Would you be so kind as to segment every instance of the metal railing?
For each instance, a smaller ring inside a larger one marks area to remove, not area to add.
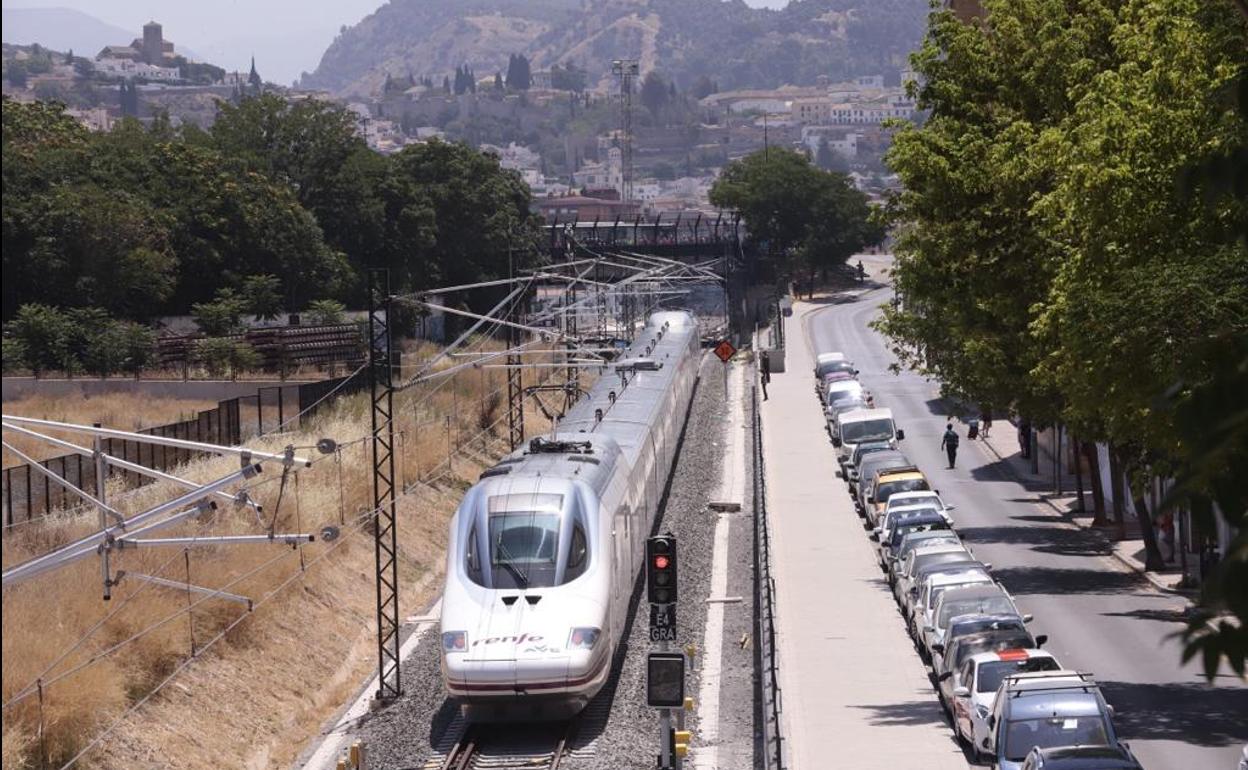
[[[786,759],[787,748],[781,731],[781,719],[783,700],[778,675],[778,668],[775,614],[775,581],[771,574],[770,534],[766,506],[766,485],[761,420],[759,408],[758,390],[756,386],[752,390],[752,405],[754,488],[753,500],[754,518],[754,558],[756,626],[755,664],[757,668],[761,702],[759,711],[762,723],[762,767],[766,770],[783,770],[788,766]]]

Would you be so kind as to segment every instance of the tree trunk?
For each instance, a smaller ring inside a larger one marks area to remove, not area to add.
[[[1076,488],[1078,512],[1085,513],[1086,509],[1084,491],[1082,467],[1083,443],[1074,437],[1068,435],[1068,439],[1072,444],[1074,448],[1074,456],[1073,460]]]
[[[1082,447],[1089,464],[1089,483],[1092,493],[1094,512],[1093,526],[1103,526],[1107,524],[1104,494],[1101,478],[1101,471],[1099,463],[1099,455],[1095,442],[1083,442]]]
[[[1133,503],[1136,511],[1141,533],[1145,548],[1145,569],[1149,571],[1157,571],[1165,568],[1165,563],[1160,551],[1153,520],[1144,494],[1137,494],[1133,493]]]
[[[1109,449],[1110,467],[1110,475],[1113,492],[1112,498],[1113,520],[1119,531],[1119,538],[1125,534],[1123,495],[1123,478],[1121,468],[1121,461],[1118,449],[1111,445]]]

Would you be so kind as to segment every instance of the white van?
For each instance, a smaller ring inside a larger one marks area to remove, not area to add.
[[[858,444],[867,441],[888,441],[895,448],[897,442],[904,439],[904,432],[896,428],[891,410],[886,408],[852,410],[841,413],[835,418],[837,422],[833,434],[833,442],[837,449],[838,462],[843,465]]]

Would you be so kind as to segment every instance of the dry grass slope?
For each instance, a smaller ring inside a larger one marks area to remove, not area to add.
[[[290,476],[278,508],[282,472],[274,462],[249,483],[253,497],[265,505],[265,521],[227,504],[200,520],[166,531],[165,536],[264,532],[271,514],[276,532],[317,531],[322,525],[343,523],[341,539],[293,548],[271,545],[126,550],[114,559],[114,570],[167,577],[248,596],[258,604],[250,614],[243,605],[123,578],[110,603],[101,601],[100,566],[94,558],[6,589],[3,595],[3,767],[61,766],[116,722],[114,729],[80,761],[79,766],[109,768],[285,767],[375,666],[373,555],[368,513],[371,506],[370,445],[364,438],[369,424],[368,397],[363,394],[341,401],[311,429],[258,441],[255,447],[279,452],[285,445],[308,446],[324,435],[339,441],[341,450]],[[407,491],[398,503],[401,616],[424,609],[440,586],[447,522],[465,486],[507,447],[503,371],[469,368],[440,382],[403,392],[396,400],[398,480]],[[2,542],[2,563],[7,567],[96,529],[95,515],[51,519],[7,533]],[[170,497],[173,487],[163,483],[132,490],[110,489],[110,499],[129,515]],[[179,474],[204,482],[237,469],[237,458],[217,458],[188,464]],[[549,427],[535,408],[524,414],[530,435]],[[192,662],[146,702],[141,700],[187,661]],[[415,361],[433,352],[427,345],[410,353]],[[42,693],[22,694],[37,680],[44,682]]]
[[[218,402],[194,399],[180,399],[121,393],[93,397],[68,399],[37,395],[4,401],[4,413],[34,418],[83,424],[99,423],[118,429],[132,431],[193,418],[199,411],[216,407]],[[63,450],[24,436],[15,434],[4,438],[23,452],[39,460],[63,454]],[[3,467],[18,464],[22,461],[5,449],[3,453]],[[64,437],[76,443],[87,443],[80,438]]]

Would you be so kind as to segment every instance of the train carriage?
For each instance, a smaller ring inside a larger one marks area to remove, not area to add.
[[[639,336],[558,426],[555,435],[536,438],[489,469],[467,493],[451,521],[441,625],[442,671],[448,694],[473,711],[475,719],[558,718],[578,712],[606,683],[614,653],[626,626],[629,601],[641,565],[643,545],[654,524],[658,505],[668,480],[698,374],[700,351],[697,323],[688,312],[661,312],[653,314]]]

